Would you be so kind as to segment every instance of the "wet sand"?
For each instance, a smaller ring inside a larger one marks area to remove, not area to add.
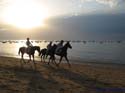
[[[61,62],[60,67],[57,67],[53,64],[52,63],[49,65],[46,63],[38,61],[36,61],[36,68],[35,70],[34,65],[32,62],[28,63],[23,63],[21,66],[20,59],[16,58],[6,57],[0,57],[0,93],[124,93],[125,91],[125,67],[124,65],[110,64],[104,64],[96,63],[88,62],[90,63],[84,62],[81,64],[75,64],[78,62],[69,62],[71,63],[71,67],[70,69],[66,63],[62,63]]]

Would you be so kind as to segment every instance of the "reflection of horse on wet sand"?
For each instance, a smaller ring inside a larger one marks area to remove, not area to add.
[[[67,56],[67,52],[68,48],[72,48],[71,44],[69,43],[71,42],[68,42],[61,48],[61,52],[60,53],[56,53],[55,51],[57,47],[58,46],[54,44],[50,50],[48,54],[46,54],[47,49],[45,49],[45,48],[41,50],[40,54],[41,56],[41,61],[42,59],[45,60],[45,56],[49,56],[48,55],[50,56],[48,64],[49,64],[51,59],[52,63],[54,61],[55,63],[55,55],[60,56],[59,63],[57,65],[58,67],[61,62],[63,57],[65,58],[70,68],[70,64]]]
[[[37,49],[38,53],[40,53],[40,47],[39,46],[32,46],[32,47],[30,47],[28,50],[27,47],[20,47],[18,53],[20,55],[21,52],[21,60],[20,61],[25,63],[25,60],[24,60],[24,54],[26,53],[27,54],[29,55],[29,59],[28,62],[30,62],[31,61],[31,57],[33,58],[33,62],[35,67],[34,53],[35,54],[35,52]],[[29,50],[29,51],[28,51]]]

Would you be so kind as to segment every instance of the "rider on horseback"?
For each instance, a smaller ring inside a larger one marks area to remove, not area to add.
[[[61,49],[63,46],[64,41],[62,39],[57,45],[57,47],[55,52],[58,54],[61,52]]]
[[[30,43],[30,38],[27,38],[26,44],[27,46],[27,53],[29,53],[32,46],[33,46],[31,42]]]
[[[48,56],[48,54],[52,47],[52,41],[47,45],[47,49],[46,53]]]

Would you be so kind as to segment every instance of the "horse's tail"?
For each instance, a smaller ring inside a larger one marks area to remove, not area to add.
[[[18,55],[20,55],[21,49],[22,48],[19,48]]]

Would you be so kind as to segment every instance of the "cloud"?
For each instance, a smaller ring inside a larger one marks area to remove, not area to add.
[[[89,2],[95,2],[101,4],[107,5],[111,7],[111,8],[114,7],[115,7],[124,3],[125,3],[125,0],[81,0],[82,3]]]
[[[90,2],[95,0],[81,0],[81,2]]]
[[[96,0],[97,3],[108,5],[111,7],[113,7],[117,5],[118,4],[118,0]]]

